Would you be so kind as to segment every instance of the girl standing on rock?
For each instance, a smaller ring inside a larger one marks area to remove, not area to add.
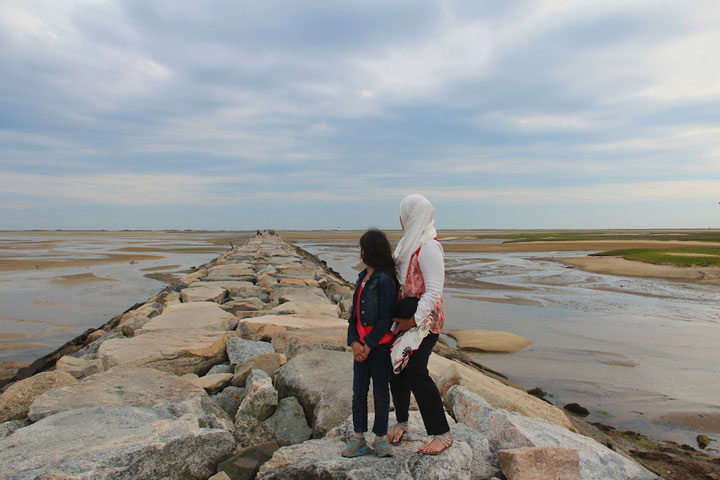
[[[397,276],[401,284],[400,298],[415,297],[419,298],[415,316],[407,320],[394,319],[398,324],[398,330],[404,333],[395,340],[392,349],[393,375],[391,379],[391,388],[397,422],[388,434],[391,444],[399,444],[408,428],[410,392],[415,396],[427,433],[434,437],[418,450],[424,454],[438,454],[452,445],[453,441],[439,392],[427,369],[429,357],[443,327],[444,317],[444,305],[442,295],[444,280],[444,252],[436,236],[434,225],[434,209],[431,203],[421,195],[414,194],[403,198],[400,207],[400,222],[405,234],[394,251]]]
[[[387,441],[387,435],[390,397],[388,384],[391,369],[390,356],[390,347],[393,337],[389,331],[392,325],[392,307],[397,294],[399,285],[395,276],[395,265],[390,244],[384,233],[375,229],[369,229],[360,239],[361,258],[366,267],[358,276],[349,319],[347,342],[352,347],[354,356],[352,409],[354,434],[341,454],[345,457],[356,457],[370,452],[363,434],[367,431],[367,398],[370,382],[372,378],[375,413],[373,432],[376,436],[373,446],[378,457],[392,456],[392,451]]]

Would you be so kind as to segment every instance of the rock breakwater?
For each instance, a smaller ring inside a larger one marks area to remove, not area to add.
[[[0,477],[16,479],[56,478],[77,479],[199,479],[386,478],[409,479],[451,478],[483,480],[501,475],[501,456],[538,454],[514,449],[557,448],[565,450],[540,450],[546,458],[578,458],[576,464],[564,462],[564,470],[576,465],[577,479],[649,479],[657,477],[631,460],[578,433],[562,411],[486,375],[474,367],[433,353],[430,369],[443,392],[456,443],[438,457],[424,456],[415,450],[425,438],[418,412],[412,412],[411,431],[392,459],[363,458],[343,459],[339,453],[351,429],[352,355],[345,345],[346,319],[353,288],[316,258],[273,235],[260,235],[226,253],[103,326],[70,342],[59,352],[26,370],[0,396]],[[523,478],[520,457],[507,478]]]

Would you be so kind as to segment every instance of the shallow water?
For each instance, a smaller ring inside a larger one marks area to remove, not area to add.
[[[588,419],[647,434],[653,437],[694,445],[694,437],[699,432],[710,433],[711,438],[720,438],[718,426],[699,428],[667,423],[660,417],[673,412],[695,413],[717,421],[720,417],[720,300],[717,287],[652,279],[594,274],[571,268],[549,259],[555,257],[584,256],[591,252],[531,252],[527,253],[447,253],[445,300],[447,329],[465,328],[509,331],[530,339],[534,345],[516,354],[473,354],[479,362],[505,374],[512,380],[528,388],[540,386],[553,396],[549,399],[558,406],[576,402],[592,411]],[[351,268],[358,262],[358,249],[349,243],[334,245],[307,242],[299,245],[317,255],[347,279],[353,281],[358,273]]]
[[[45,260],[68,260],[105,258],[109,255],[150,255],[159,257],[154,259],[129,260],[128,256],[117,262],[87,266],[67,266],[59,268],[35,268],[0,272],[0,361],[31,361],[52,351],[89,328],[96,328],[138,302],[144,301],[164,288],[164,282],[146,277],[152,267],[168,267],[158,271],[182,275],[181,271],[206,263],[230,246],[217,241],[224,234],[202,233],[127,232],[0,232],[0,265],[6,260],[27,260],[33,262]],[[226,234],[228,241],[239,242],[238,234]],[[140,248],[140,252],[121,251],[127,247]],[[85,274],[79,281],[71,276]],[[87,278],[89,273],[98,278]]]

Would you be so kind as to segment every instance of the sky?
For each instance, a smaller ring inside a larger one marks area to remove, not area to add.
[[[720,228],[720,4],[717,0],[467,1],[397,0],[218,1],[150,0],[1,0],[0,5],[0,229],[113,229],[398,228],[398,206],[404,194],[421,193],[434,203],[438,228]]]

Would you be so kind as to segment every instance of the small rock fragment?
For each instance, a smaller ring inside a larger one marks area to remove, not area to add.
[[[563,408],[568,411],[575,414],[583,417],[589,415],[590,412],[584,407],[576,403],[568,403],[570,404],[566,404]]]

